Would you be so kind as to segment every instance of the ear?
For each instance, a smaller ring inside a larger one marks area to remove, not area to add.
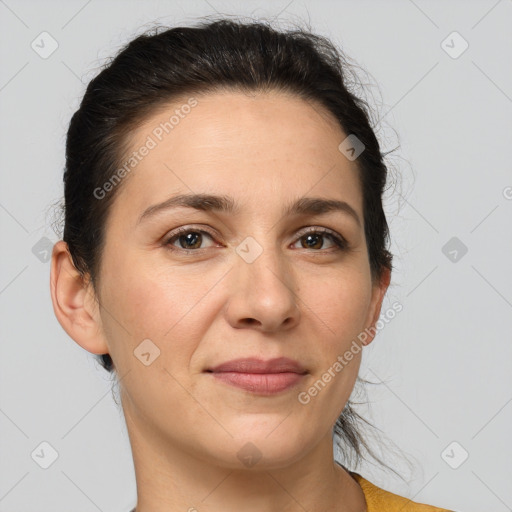
[[[101,326],[98,301],[94,294],[92,284],[86,281],[75,268],[66,242],[60,240],[53,246],[50,279],[50,288],[54,312],[59,322],[70,337],[84,349],[94,354],[106,354],[109,350]]]
[[[380,279],[373,284],[372,289],[372,295],[366,327],[365,333],[367,333],[367,338],[361,343],[364,345],[370,344],[373,340],[377,331],[375,327],[376,324],[379,319],[383,300],[386,292],[390,283],[391,275],[391,270],[387,268],[383,268]]]

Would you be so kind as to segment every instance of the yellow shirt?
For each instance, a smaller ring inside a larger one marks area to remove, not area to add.
[[[449,510],[415,502],[387,491],[376,486],[357,473],[353,472],[349,472],[354,479],[358,482],[363,491],[367,505],[367,512],[454,512]]]

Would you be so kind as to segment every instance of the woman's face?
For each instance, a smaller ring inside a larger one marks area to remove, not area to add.
[[[347,137],[332,118],[304,100],[275,92],[250,96],[233,92],[220,92],[177,102],[150,118],[132,134],[129,153],[136,151],[141,160],[126,175],[110,212],[100,273],[99,300],[96,321],[120,377],[124,412],[131,430],[144,433],[151,441],[234,469],[248,462],[242,455],[252,456],[267,467],[283,467],[311,451],[321,439],[331,438],[332,427],[351,394],[360,365],[361,353],[358,335],[377,320],[386,284],[372,283],[364,233],[362,193],[355,161],[349,160],[337,147]],[[237,377],[245,382],[245,388],[234,384],[237,374],[209,372],[216,366],[239,358],[256,358],[264,361],[285,357],[297,361],[304,373]],[[154,208],[180,195],[191,196],[198,194],[221,197],[226,200],[201,201],[197,208],[181,205]],[[339,208],[327,209],[310,199],[347,203]],[[232,205],[232,211],[212,207]],[[349,362],[344,355],[348,350],[353,354]]]

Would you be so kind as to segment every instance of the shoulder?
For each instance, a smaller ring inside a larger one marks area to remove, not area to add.
[[[353,472],[349,472],[351,476],[355,479],[362,488],[367,504],[367,512],[379,512],[384,509],[388,512],[449,512],[453,512],[446,509],[436,507],[411,501],[411,500],[392,493],[378,487],[367,480],[357,473]]]

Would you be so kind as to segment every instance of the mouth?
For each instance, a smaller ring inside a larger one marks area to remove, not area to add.
[[[229,361],[208,369],[204,371],[211,374],[215,379],[231,386],[237,387],[246,391],[256,394],[267,396],[283,392],[292,389],[300,383],[308,372],[301,364],[294,360],[284,357],[266,361],[256,358],[246,358]]]

